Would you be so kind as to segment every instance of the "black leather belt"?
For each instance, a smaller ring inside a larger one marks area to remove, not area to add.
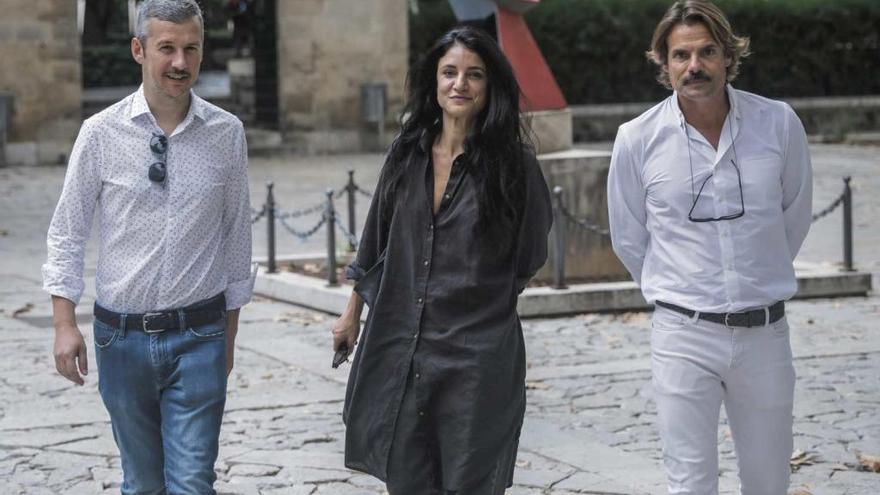
[[[197,327],[215,322],[224,316],[226,308],[225,295],[222,293],[211,298],[186,307],[142,314],[123,314],[114,312],[102,307],[95,302],[94,313],[96,319],[114,328],[119,328],[124,315],[125,330],[139,330],[149,333],[157,333],[167,330],[176,330],[182,327]],[[184,316],[180,318],[181,311]]]
[[[699,312],[699,319],[725,325],[731,327],[746,327],[748,328],[762,326],[776,322],[784,316],[785,312],[784,305],[784,301],[780,301],[766,308],[769,312],[769,317],[764,308],[738,313],[715,313]],[[672,310],[690,317],[694,315],[696,311],[661,301],[655,301],[655,305]]]

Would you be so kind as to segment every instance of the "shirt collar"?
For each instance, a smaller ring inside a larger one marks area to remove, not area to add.
[[[141,84],[137,91],[133,95],[129,117],[133,120],[145,114],[149,115],[155,123],[155,119],[151,113],[145,97],[143,84]],[[180,128],[186,128],[196,116],[202,121],[205,121],[205,102],[190,89],[190,106]]]
[[[736,122],[734,130],[738,127],[738,124],[741,119],[741,110],[739,102],[739,98],[736,90],[728,83],[725,87],[728,100],[730,106],[729,115],[733,117],[731,124],[735,119]],[[682,111],[678,103],[677,91],[674,91],[670,99],[671,111],[669,115],[668,123],[684,128],[686,121]]]

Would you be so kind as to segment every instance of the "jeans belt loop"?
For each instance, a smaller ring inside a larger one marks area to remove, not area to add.
[[[180,309],[177,311],[178,315],[179,325],[179,330],[181,333],[187,328],[186,321],[186,315],[183,309]]]
[[[126,334],[126,320],[128,315],[126,314],[120,314],[119,328],[118,329],[119,333],[119,337],[120,339],[124,339]]]

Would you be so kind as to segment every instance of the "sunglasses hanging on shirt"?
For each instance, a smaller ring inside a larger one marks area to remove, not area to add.
[[[166,158],[168,147],[168,138],[162,134],[154,133],[150,141],[150,148],[152,152],[158,160],[151,164],[149,168],[148,175],[149,180],[163,185],[167,175]]]
[[[732,124],[728,119],[728,129],[730,133],[731,145],[735,159],[731,159],[730,162],[736,172],[739,192],[740,206],[739,210],[731,214],[714,217],[695,217],[694,213],[702,193],[707,183],[715,175],[711,172],[703,181],[698,191],[695,194],[693,167],[691,155],[689,133],[685,122],[685,131],[688,150],[688,154],[690,170],[690,177],[692,193],[692,205],[688,213],[688,220],[695,223],[712,222],[732,220],[742,217],[745,212],[741,173],[737,164],[738,158],[732,133]]]

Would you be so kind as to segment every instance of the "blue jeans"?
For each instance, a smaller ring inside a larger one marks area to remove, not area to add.
[[[225,337],[226,317],[216,322],[202,326],[151,334],[111,327],[95,319],[94,336],[99,377],[99,391],[110,416],[115,440],[120,452],[124,479],[121,490],[122,495],[193,495],[216,494],[212,486],[216,479],[214,467],[218,452],[219,435],[226,397],[226,356]]]

